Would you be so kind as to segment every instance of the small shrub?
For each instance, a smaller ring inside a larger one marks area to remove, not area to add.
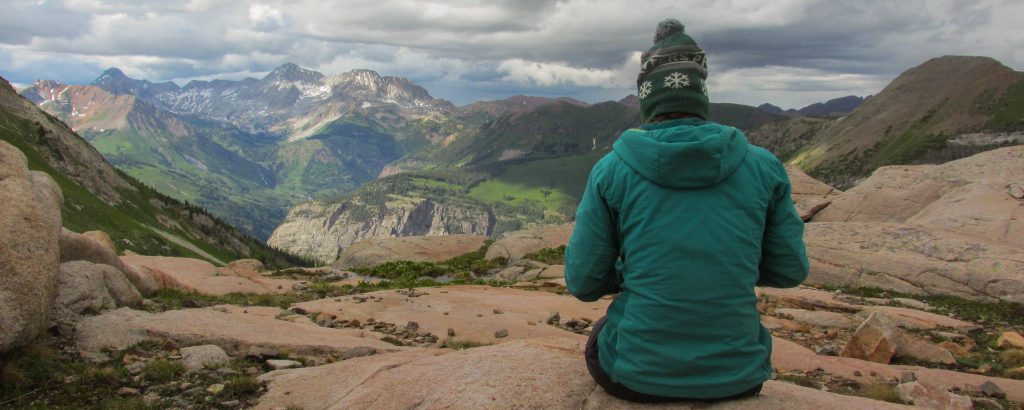
[[[174,380],[185,372],[185,367],[181,362],[168,360],[162,359],[155,359],[147,363],[143,369],[142,374],[144,379],[153,383],[165,383]]]
[[[1024,350],[1017,349],[1010,350],[1004,351],[1001,355],[1002,362],[1005,367],[1010,368],[1019,367],[1024,366]]]
[[[531,254],[524,255],[523,259],[527,259],[536,261],[551,265],[560,264],[564,264],[564,260],[566,248],[567,246],[563,245],[556,248],[545,248]]]
[[[860,392],[860,396],[876,400],[900,404],[907,404],[900,398],[899,394],[893,386],[883,383],[875,383],[862,386]]]
[[[260,387],[260,383],[252,376],[233,376],[225,384],[224,394],[230,397],[236,398],[251,395],[257,393]]]

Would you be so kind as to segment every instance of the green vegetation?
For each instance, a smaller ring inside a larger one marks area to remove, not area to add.
[[[947,295],[920,295],[908,294],[879,288],[867,287],[844,287],[824,286],[825,289],[832,291],[841,291],[845,294],[855,296],[877,298],[892,298],[897,297],[914,299],[922,301],[933,307],[938,314],[951,314],[963,320],[981,324],[990,323],[1004,324],[1024,327],[1024,304],[1005,301],[987,302],[978,301]]]
[[[994,131],[1017,131],[1024,130],[1024,80],[1020,80],[1009,87],[1006,92],[998,101],[991,105],[984,106],[983,110],[990,114],[990,119],[985,128]]]
[[[170,358],[169,353],[178,347],[176,343],[164,340],[149,339],[123,350],[113,350],[104,352],[113,359],[105,363],[95,363],[82,358],[68,344],[73,343],[68,339],[42,337],[33,344],[0,356],[0,408],[65,409],[154,409],[171,407],[171,400],[182,397],[178,382],[187,382],[194,386],[205,386],[215,383],[224,383],[225,389],[216,398],[220,400],[254,400],[262,391],[262,386],[249,371],[254,368],[263,369],[262,361],[244,358],[235,359],[223,365],[239,373],[224,380],[217,371],[204,374],[186,373],[182,362]],[[123,398],[119,391],[124,387],[135,389],[137,396]],[[148,404],[142,397],[157,394],[156,401]],[[189,399],[202,401],[204,397],[200,396]],[[142,367],[130,370],[134,366]]]
[[[259,382],[254,377],[250,376],[241,375],[230,377],[225,384],[224,395],[229,398],[237,398],[250,396],[256,394],[261,386]]]
[[[146,364],[142,371],[142,375],[145,380],[154,383],[165,383],[176,379],[187,370],[180,361],[173,361],[161,358],[152,360]]]
[[[457,280],[469,280],[477,276],[485,275],[490,270],[504,265],[504,259],[483,260],[491,241],[487,241],[484,246],[475,251],[440,262],[427,262],[405,261],[386,262],[377,266],[366,268],[356,268],[352,270],[363,275],[378,277],[394,281],[400,281],[416,280],[422,277],[436,278],[445,275]]]
[[[565,256],[566,246],[563,245],[556,248],[545,248],[533,253],[530,253],[523,256],[523,259],[533,260],[550,265],[563,265]]]

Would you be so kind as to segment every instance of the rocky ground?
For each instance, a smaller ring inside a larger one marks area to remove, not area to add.
[[[22,218],[37,222],[33,231],[0,230],[3,241],[27,244],[0,252],[0,273],[15,279],[0,283],[0,307],[9,321],[0,330],[5,353],[0,356],[0,408],[266,408],[635,408],[609,396],[590,379],[582,360],[582,344],[614,296],[583,304],[566,293],[562,258],[572,225],[517,232],[493,243],[480,238],[424,237],[377,241],[374,247],[355,247],[347,261],[323,268],[268,271],[258,261],[240,260],[221,267],[190,259],[117,254],[117,245],[101,232],[62,232],[52,207],[23,204],[3,209],[4,223]],[[900,408],[907,405],[945,409],[1024,407],[1024,251],[1006,232],[1020,228],[1016,215],[1024,202],[1010,184],[999,190],[992,179],[1008,169],[998,158],[1019,160],[1024,150],[996,150],[988,159],[914,171],[914,180],[938,184],[936,190],[918,191],[918,184],[895,179],[842,193],[794,176],[795,198],[805,218],[830,220],[808,223],[806,239],[813,266],[807,286],[791,289],[758,289],[758,308],[773,337],[773,378],[758,398],[715,404],[679,404],[674,408]],[[0,169],[0,183],[20,184],[35,202],[60,199],[46,183],[21,169]],[[937,217],[932,203],[945,204],[972,192],[1001,196],[993,206],[969,206]],[[897,197],[917,208],[887,214],[878,202]],[[36,322],[50,325],[39,330],[8,325]],[[996,165],[998,173],[979,172],[979,168]],[[997,232],[996,240],[984,240],[986,232]],[[827,215],[833,201],[843,204]],[[54,253],[31,252],[57,247]]]

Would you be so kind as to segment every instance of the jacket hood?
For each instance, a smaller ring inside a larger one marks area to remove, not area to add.
[[[643,177],[659,185],[672,188],[692,188],[714,186],[728,178],[742,162],[748,151],[748,142],[744,135],[735,128],[693,118],[682,119],[656,123],[625,131],[613,145],[613,150],[628,166]]]

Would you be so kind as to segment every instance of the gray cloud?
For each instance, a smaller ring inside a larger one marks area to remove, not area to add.
[[[287,61],[332,74],[355,68],[372,68],[384,74],[406,76],[424,85],[432,94],[464,103],[515,94],[566,95],[593,101],[616,99],[633,90],[636,53],[650,46],[655,24],[664,17],[677,16],[710,55],[712,99],[753,104],[770,101],[790,108],[848,94],[874,94],[897,74],[932,57],[947,54],[989,55],[1012,67],[1024,66],[1024,38],[1016,20],[1024,13],[1024,4],[1011,0],[907,0],[901,1],[757,0],[713,2],[690,0],[654,0],[639,2],[567,0],[459,0],[437,1],[381,0],[324,1],[312,0],[168,0],[154,3],[110,0],[14,1],[0,33],[0,53],[10,56],[0,73],[19,84],[48,76],[69,82],[100,73],[76,74],[68,72],[116,65],[130,75],[157,81],[258,76]]]

